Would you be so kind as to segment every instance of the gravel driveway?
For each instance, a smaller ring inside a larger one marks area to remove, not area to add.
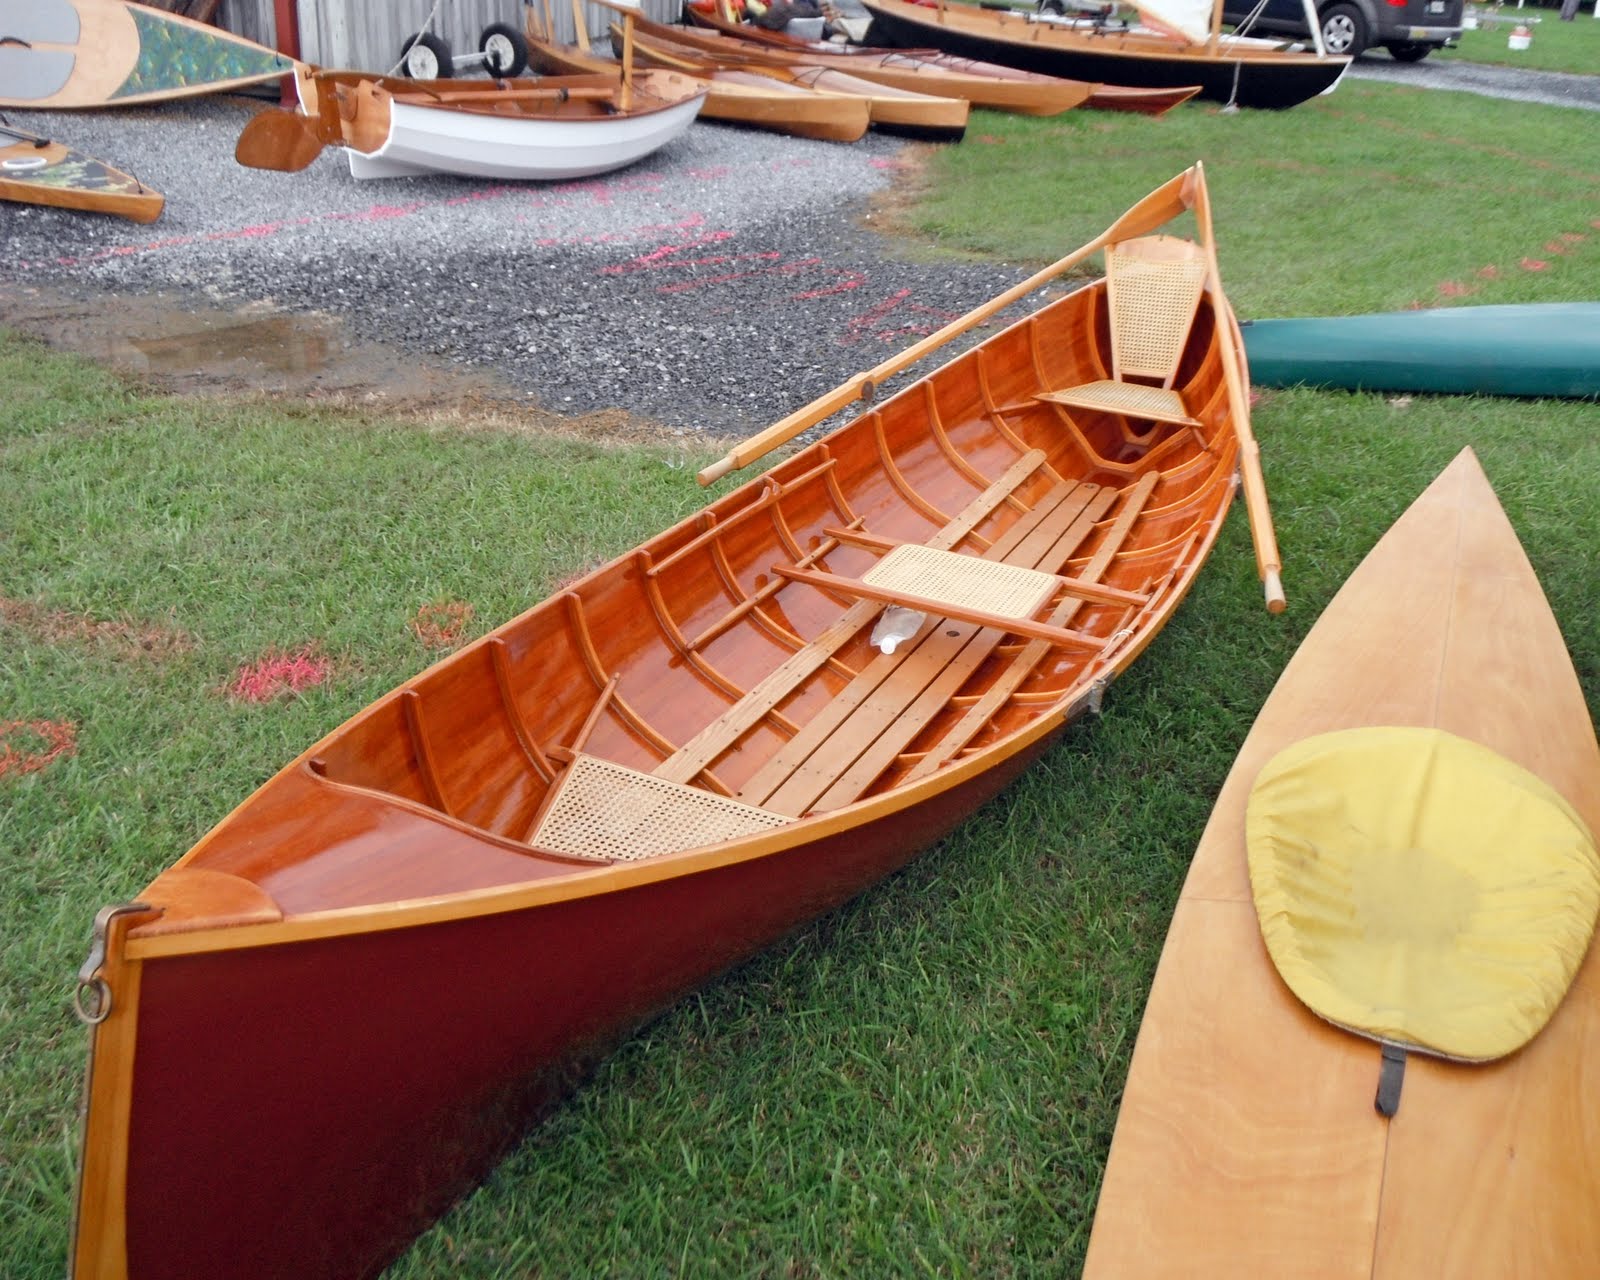
[[[139,370],[172,349],[158,334],[179,324],[208,331],[189,346],[216,364],[234,345],[283,340],[283,330],[259,323],[276,308],[305,314],[343,354],[387,350],[392,359],[365,381],[374,384],[423,368],[474,375],[471,386],[568,414],[622,405],[671,428],[738,434],[763,426],[991,297],[1025,273],[999,264],[911,263],[865,226],[869,203],[916,150],[877,133],[848,146],[698,124],[685,137],[628,170],[580,183],[501,185],[442,177],[359,183],[349,176],[341,150],[329,147],[305,172],[290,175],[244,169],[232,159],[233,144],[256,103],[225,97],[142,110],[19,118],[18,123],[124,167],[167,197],[163,217],[149,226],[18,204],[0,213],[5,240],[0,299],[13,322],[66,337]],[[270,373],[240,369],[237,380],[275,386]]]

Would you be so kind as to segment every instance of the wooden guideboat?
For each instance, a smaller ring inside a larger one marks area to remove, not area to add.
[[[858,96],[828,93],[762,75],[759,70],[723,69],[703,61],[671,59],[661,54],[648,61],[705,83],[707,92],[700,118],[828,141],[851,142],[861,139],[871,124],[869,103]],[[562,75],[583,74],[621,76],[620,62],[594,54],[582,43],[577,47],[562,45],[545,37],[535,21],[529,5],[527,37],[530,65],[543,73]]]
[[[772,31],[685,5],[683,12],[689,22],[771,48],[827,55],[848,60],[840,64],[845,70],[873,62],[903,69],[909,59],[957,74],[1011,82],[1023,87],[1011,91],[1010,106],[1002,97],[989,100],[968,99],[975,105],[1030,114],[1054,114],[1027,106],[1029,86],[1075,85],[1081,82],[947,53],[937,49],[885,49],[805,40],[782,31]],[[1134,112],[1158,117],[1199,93],[1200,85],[1159,88],[1089,83],[1082,104],[1092,109]]]
[[[1264,767],[1309,736],[1376,725],[1445,731],[1495,752],[1548,788],[1594,831],[1600,830],[1600,752],[1581,688],[1542,590],[1475,456],[1460,454],[1373,549],[1319,619],[1263,707],[1224,785],[1180,895],[1136,1045],[1088,1250],[1089,1277],[1355,1276],[1359,1277],[1600,1275],[1600,1108],[1591,1073],[1600,1033],[1600,950],[1591,945],[1553,1018],[1519,1051],[1489,1063],[1410,1055],[1404,1070],[1404,1098],[1391,1120],[1375,1110],[1379,1046],[1316,1016],[1292,993],[1268,956],[1247,870],[1246,804]],[[1493,850],[1502,865],[1528,855],[1514,838]],[[1519,972],[1532,965],[1533,947],[1515,952]],[[1470,967],[1486,967],[1493,952],[1479,948]],[[1534,927],[1543,934],[1555,921],[1541,913]],[[1519,893],[1532,878],[1519,864]]]
[[[1242,325],[1254,383],[1263,386],[1303,385],[1373,391],[1567,398],[1600,398],[1600,302],[1467,306],[1354,316],[1258,320]]]
[[[123,0],[0,0],[0,107],[48,110],[136,104],[225,91],[275,79],[294,72],[295,60],[246,39],[175,14]]]
[[[752,45],[790,65],[828,67],[880,83],[967,100],[972,106],[1027,115],[1054,116],[1086,103],[1095,87],[1084,82],[1013,70],[1010,75],[992,74],[984,65],[971,60],[934,60],[903,53],[803,41],[686,7],[683,12],[695,24]]]
[[[740,70],[758,70],[771,79],[816,90],[859,97],[868,103],[872,126],[881,131],[924,140],[958,141],[965,133],[971,106],[965,99],[905,89],[827,67],[786,64],[782,59],[713,33],[664,25],[633,17],[634,39],[639,58],[666,66],[708,61],[719,67]]]
[[[7,126],[0,126],[0,199],[110,214],[145,224],[159,218],[165,202],[161,194],[146,187],[133,176],[73,150],[60,143]]]
[[[1235,324],[1219,283],[1203,174],[1198,164],[1151,193],[1091,243],[741,445],[701,475],[704,483],[762,456],[1102,248],[1134,270],[1203,261],[1201,296],[1152,319],[1182,332],[1172,389],[1193,413],[1183,425],[1064,407],[1058,397],[1112,369],[1105,282],[1052,301],[684,520],[406,682],[304,751],[129,903],[100,912],[77,1003],[93,1026],[73,1272],[78,1278],[370,1276],[484,1174],[537,1116],[623,1035],[701,982],[874,883],[952,829],[1035,760],[1148,645],[1176,608],[1211,550],[1242,472],[1264,581],[1281,598]],[[888,603],[926,615],[898,645],[869,638]],[[1154,232],[1192,207],[1200,246]]]
[[[303,112],[265,111],[254,117],[242,132],[235,153],[241,165],[290,171],[304,168],[328,142],[344,145],[352,177],[362,179],[437,173],[508,180],[562,180],[609,172],[634,163],[681,136],[693,123],[706,97],[706,85],[674,71],[643,71],[623,81],[614,75],[587,75],[523,81],[412,80],[302,68],[297,78]]]
[[[1286,49],[1275,43],[1225,35],[1220,32],[1220,5],[1197,5],[1191,0],[1138,0],[1137,7],[1151,29],[1081,26],[1018,10],[985,8],[963,3],[918,4],[911,0],[862,0],[872,18],[865,44],[911,48],[931,46],[951,53],[1058,76],[1130,86],[1169,87],[1199,84],[1201,97],[1243,107],[1288,108],[1333,88],[1349,65],[1350,58]],[[1314,16],[1309,29],[1320,32]]]

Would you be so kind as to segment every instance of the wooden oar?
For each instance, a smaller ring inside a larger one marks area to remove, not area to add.
[[[1218,335],[1225,379],[1234,408],[1233,421],[1240,448],[1240,472],[1256,560],[1268,610],[1273,613],[1283,612],[1287,604],[1281,581],[1281,561],[1260,461],[1260,450],[1249,422],[1249,394],[1243,354],[1244,342],[1233,313],[1223,293],[1212,228],[1212,220],[1202,164],[1197,162],[1193,170],[1195,177],[1193,203],[1197,226],[1207,263],[1208,283],[1218,324],[1226,323],[1228,332]]]
[[[726,456],[697,474],[700,485],[708,485],[736,469],[744,467],[857,399],[872,395],[882,380],[900,371],[1046,283],[1111,242],[1146,234],[1185,211],[1192,198],[1190,180],[1197,168],[1185,171],[1139,201],[1092,241],[867,372],[855,375],[829,392],[735,447]]]

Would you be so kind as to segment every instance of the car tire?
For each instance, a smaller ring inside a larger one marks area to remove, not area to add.
[[[1408,63],[1418,62],[1425,58],[1432,52],[1433,46],[1425,43],[1415,42],[1396,42],[1388,45],[1387,48],[1393,58],[1397,61]]]
[[[485,56],[485,66],[492,76],[499,78],[512,78],[518,76],[527,68],[529,60],[529,47],[526,39],[520,31],[508,24],[496,23],[488,26],[482,31],[479,48]]]
[[[1323,41],[1329,54],[1356,57],[1367,48],[1369,35],[1367,20],[1361,10],[1352,3],[1337,3],[1322,11],[1320,16]]]
[[[450,48],[446,41],[428,32],[420,32],[407,37],[402,46],[399,65],[402,74],[411,79],[431,79],[451,77],[455,70]]]

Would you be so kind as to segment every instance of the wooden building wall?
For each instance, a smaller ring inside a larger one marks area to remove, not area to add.
[[[403,39],[419,30],[434,8],[433,0],[396,0],[383,4],[351,0],[298,0],[300,58],[326,68],[386,72],[397,64]],[[516,0],[439,0],[430,29],[446,38],[455,54],[477,51],[481,31],[492,22],[524,27],[524,5]],[[222,0],[215,19],[219,26],[262,44],[277,48],[274,0]],[[549,8],[559,39],[571,42],[575,31],[571,0],[550,0]],[[593,3],[583,4],[588,30],[592,38],[604,37],[616,12]],[[655,21],[677,21],[682,0],[641,0],[644,14]],[[539,0],[539,14],[545,13],[544,0]]]

